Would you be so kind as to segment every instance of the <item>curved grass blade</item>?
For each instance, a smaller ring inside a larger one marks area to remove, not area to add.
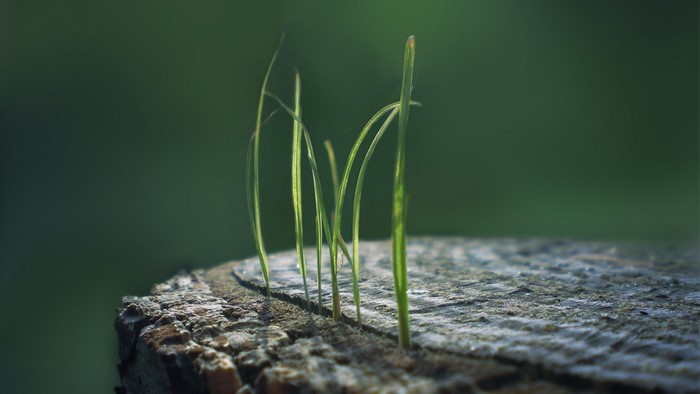
[[[262,84],[258,107],[256,123],[253,139],[252,163],[253,167],[252,189],[252,196],[250,190],[251,185],[249,173],[251,168],[247,168],[247,182],[246,184],[249,215],[252,218],[251,223],[251,228],[255,241],[262,272],[266,285],[267,295],[270,296],[269,273],[269,269],[266,251],[263,238],[261,226],[259,178],[259,144],[265,93],[268,80],[284,36],[282,36],[277,48],[274,53],[267,70]]]
[[[335,153],[332,144],[330,140],[324,141],[324,146],[327,152],[328,157],[331,170],[332,182],[333,183],[334,201],[337,201],[338,197],[338,172],[335,157]]]
[[[304,255],[303,222],[302,211],[301,169],[301,149],[302,133],[300,124],[294,120],[293,125],[292,154],[292,196],[295,224],[296,247],[300,274],[302,277],[308,310],[310,311],[310,301],[307,283],[306,266]],[[299,73],[296,71],[295,76],[294,114],[301,119],[301,82]]]
[[[249,186],[251,182],[252,154],[255,131],[251,136],[249,142],[247,150],[246,159],[246,195],[248,210],[250,224],[252,229],[256,228],[253,210],[252,207],[252,200],[253,200],[251,188]],[[270,113],[262,123],[263,124],[267,123],[278,111],[278,109],[276,109]],[[253,234],[257,233],[254,229]],[[257,248],[257,241],[256,243],[256,250]]]
[[[250,138],[247,150],[246,161],[246,193],[248,212],[251,227],[254,237],[257,233],[256,228],[254,213],[252,207],[252,191],[250,187],[251,179],[252,155],[253,148],[253,144],[255,133],[253,133]],[[258,249],[257,238],[255,244],[256,248],[256,252]]]
[[[317,284],[318,306],[319,315],[321,314],[323,309],[322,296],[322,266],[323,244],[323,224],[325,219],[325,208],[323,204],[323,199],[316,191],[316,185],[317,181],[315,176],[313,177],[314,187],[314,193],[316,213],[315,220],[317,263]]]
[[[406,200],[404,180],[406,140],[406,136],[409,114],[415,54],[415,38],[411,35],[406,42],[404,58],[403,76],[399,110],[399,127],[395,166],[393,193],[392,226],[392,268],[397,305],[397,315],[400,346],[405,349],[410,349],[411,344],[410,335],[410,319],[408,309],[408,298],[407,294],[408,286],[406,259],[406,233],[405,222]]]
[[[332,273],[331,283],[334,295],[338,291],[337,276],[335,272],[337,269],[337,252],[340,241],[340,233],[342,221],[342,212],[345,193],[349,179],[353,163],[362,142],[371,128],[384,114],[398,106],[398,103],[392,103],[379,110],[367,123],[362,130],[355,142],[348,157],[342,180],[339,185],[338,197],[336,201],[334,213],[334,223],[332,228],[333,232],[330,244],[331,267]],[[334,320],[341,320],[341,315],[340,306],[338,302],[337,309],[334,302],[333,315]]]
[[[336,203],[338,198],[338,191],[339,185],[338,178],[338,172],[336,162],[334,149],[330,140],[324,141],[324,146],[327,152],[330,167],[333,186],[334,198],[334,207]],[[349,261],[349,258],[347,248],[341,234],[340,241],[342,248],[346,249],[343,251]],[[334,216],[334,212],[331,212],[330,217],[332,222]],[[337,270],[339,271],[342,267],[342,258],[341,263]],[[336,256],[337,259],[337,253]]]
[[[359,282],[359,223],[360,215],[361,197],[364,179],[369,162],[379,141],[398,112],[398,108],[394,108],[382,125],[370,145],[366,153],[357,176],[357,181],[354,193],[353,204],[352,241],[353,255],[352,253],[353,292],[353,296],[356,307],[356,312],[358,325],[361,325],[360,301]]]
[[[373,125],[387,113],[398,107],[400,103],[396,102],[386,106],[378,111],[366,124],[361,131],[354,144],[349,155],[339,187],[338,197],[335,209],[332,240],[330,244],[331,264],[332,269],[337,266],[337,250],[342,238],[340,234],[342,219],[342,211],[344,203],[344,199],[352,167],[358,151],[364,139],[371,129]],[[338,315],[333,314],[337,321],[340,319],[340,312],[338,309]],[[336,277],[335,284],[337,287],[337,279]],[[332,277],[332,287],[334,282]],[[416,101],[412,104],[418,104]]]

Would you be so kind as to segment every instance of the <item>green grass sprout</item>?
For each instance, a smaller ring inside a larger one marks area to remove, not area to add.
[[[336,203],[338,198],[339,179],[334,149],[332,144],[330,140],[324,141],[324,146],[327,152],[331,173],[331,177],[333,186],[334,198],[334,207]],[[332,222],[334,219],[334,212],[331,212],[330,217]],[[341,246],[345,244],[341,234],[341,238],[340,240]],[[340,270],[342,267],[342,261],[340,265],[337,269]],[[343,254],[347,255],[347,250],[345,250]]]
[[[331,173],[333,187],[334,197],[334,201],[337,201],[338,197],[338,189],[339,185],[338,178],[339,180],[334,150],[332,144],[330,140],[324,141],[324,146],[327,152]]]
[[[371,158],[380,140],[399,111],[399,109],[396,105],[389,114],[372,141],[366,153],[359,170],[356,183],[353,200],[352,246],[353,246],[352,262],[353,284],[353,296],[356,307],[356,312],[358,324],[361,325],[360,299],[359,286],[359,264],[360,260],[359,251],[359,228],[361,197],[363,186],[364,178]],[[411,101],[411,105],[421,106],[421,102]]]
[[[333,202],[333,206],[336,206],[338,198],[338,189],[339,187],[338,178],[339,180],[337,166],[334,149],[330,140],[324,140],[324,146],[327,153],[331,175],[333,190],[334,199]],[[335,266],[336,276],[337,278],[337,273],[342,267],[342,258],[340,266]],[[330,212],[330,220],[334,222],[335,211]],[[337,249],[334,257],[337,259]]]
[[[273,66],[284,37],[284,34],[280,39],[278,46],[273,55],[268,67],[262,84],[257,113],[256,124],[252,144],[252,156],[249,151],[247,163],[246,186],[247,201],[251,228],[253,234],[262,272],[266,286],[267,295],[270,296],[269,273],[270,275],[267,256],[261,228],[259,173],[259,151],[260,135],[266,87]],[[250,174],[251,160],[252,162],[253,175],[252,182],[252,192]]]
[[[362,143],[374,124],[386,114],[400,105],[399,101],[386,106],[378,111],[366,124],[361,131],[354,144],[350,152],[339,186],[338,197],[336,203],[334,218],[333,233],[330,244],[331,270],[332,270],[331,285],[337,287],[337,276],[333,275],[334,271],[337,266],[337,252],[338,248],[341,243],[341,237],[340,233],[342,221],[342,213],[346,191],[353,165],[360,147]],[[333,318],[339,321],[341,317],[339,304],[336,312],[334,303]],[[335,292],[338,289],[331,289]],[[353,264],[352,259],[348,259]]]
[[[338,197],[336,201],[334,213],[334,223],[332,227],[333,232],[330,243],[331,273],[331,283],[333,296],[340,291],[338,289],[337,266],[337,253],[340,240],[340,233],[342,221],[342,214],[345,192],[349,179],[352,165],[363,140],[374,124],[378,120],[387,112],[399,104],[395,103],[385,107],[375,114],[365,126],[358,137],[350,152],[339,188]],[[340,320],[342,316],[339,300],[333,303],[333,319]]]
[[[334,203],[338,200],[339,179],[338,172],[337,168],[334,149],[330,140],[326,140],[324,143],[328,156],[333,186],[334,196]],[[344,256],[351,262],[349,251],[341,233],[339,243]],[[331,220],[333,220],[333,213],[331,213]]]
[[[292,195],[295,225],[296,247],[298,259],[299,270],[302,277],[307,304],[307,310],[310,310],[310,300],[307,282],[306,266],[304,254],[303,220],[302,211],[301,163],[302,145],[302,130],[299,122],[293,121],[293,128],[292,151]],[[295,72],[294,114],[301,120],[301,81],[299,73]]]
[[[394,178],[393,193],[392,226],[392,268],[397,305],[397,314],[399,338],[399,345],[406,350],[411,348],[409,310],[407,290],[408,286],[406,259],[406,233],[405,222],[406,200],[404,180],[405,164],[406,136],[409,114],[415,54],[415,38],[411,35],[406,42],[404,58],[403,75],[399,111],[399,126]]]
[[[374,151],[379,141],[398,112],[398,108],[394,108],[386,119],[370,145],[366,153],[357,176],[357,181],[354,193],[353,204],[352,241],[352,245],[353,251],[352,255],[353,291],[353,296],[356,307],[356,312],[358,325],[361,325],[360,299],[359,284],[359,264],[360,260],[359,251],[359,228],[360,216],[361,196],[364,179],[369,162]]]

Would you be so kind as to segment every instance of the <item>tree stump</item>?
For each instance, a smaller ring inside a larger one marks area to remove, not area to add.
[[[125,297],[116,322],[122,385],[117,391],[131,393],[307,393],[316,392],[488,393],[647,392],[689,393],[700,391],[700,280],[697,250],[538,239],[477,239],[424,237],[408,239],[409,291],[413,349],[407,352],[398,349],[389,242],[361,242],[361,298],[362,325],[358,327],[353,301],[350,269],[347,264],[339,270],[344,322],[334,322],[330,316],[329,261],[323,261],[322,305],[318,307],[315,249],[306,248],[311,313],[308,309],[294,251],[270,255],[272,296],[266,298],[258,258],[225,264],[212,269],[182,274],[154,287],[151,296]]]

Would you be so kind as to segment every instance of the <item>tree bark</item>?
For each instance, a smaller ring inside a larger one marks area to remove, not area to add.
[[[225,264],[209,270],[181,274],[155,287],[147,297],[126,297],[116,322],[122,383],[119,391],[131,393],[209,392],[213,393],[372,392],[617,392],[697,392],[700,388],[700,283],[697,251],[691,249],[534,239],[424,238],[410,238],[408,248],[410,313],[413,350],[404,353],[397,345],[396,311],[391,273],[391,242],[362,242],[360,268],[362,327],[357,327],[349,263],[340,268],[340,294],[345,323],[334,323],[330,317],[330,280],[323,282],[321,317],[316,295],[314,249],[306,251],[312,313],[306,310],[306,299],[294,251],[270,255],[272,297],[264,297],[264,283],[257,258]]]

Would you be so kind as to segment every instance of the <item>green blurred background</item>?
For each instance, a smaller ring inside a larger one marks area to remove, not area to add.
[[[408,143],[407,184],[410,194],[409,232],[413,234],[458,234],[470,236],[550,236],[600,240],[691,241],[698,237],[698,1],[362,1],[330,4],[326,1],[174,2],[90,1],[70,2],[0,1],[0,250],[0,387],[2,392],[108,392],[116,383],[116,339],[112,325],[121,295],[146,293],[150,286],[183,269],[202,268],[255,254],[246,214],[244,176],[246,144],[252,131],[261,79],[282,31],[287,36],[270,88],[289,100],[295,66],[302,72],[305,119],[322,153],[321,141],[332,139],[342,159],[361,126],[379,107],[398,98],[404,40],[411,33],[418,37],[414,97],[425,104],[412,112]],[[289,196],[290,121],[279,114],[265,126],[262,142],[263,226],[270,251],[293,247],[291,200]],[[387,238],[395,130],[378,150],[369,173],[363,203],[363,238]]]

